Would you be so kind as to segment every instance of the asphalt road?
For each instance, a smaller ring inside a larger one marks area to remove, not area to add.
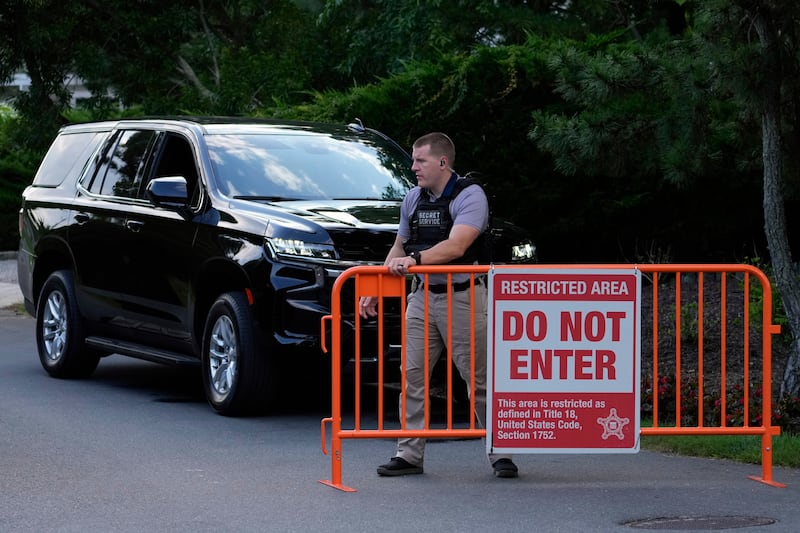
[[[330,478],[331,459],[320,452],[320,418],[328,415],[326,408],[288,400],[283,411],[268,417],[233,419],[216,416],[204,401],[197,373],[114,356],[103,360],[92,380],[68,381],[49,378],[40,367],[35,351],[33,319],[0,309],[0,531],[77,532],[275,531],[366,532],[452,531],[542,532],[639,531],[629,523],[644,520],[651,530],[724,530],[760,522],[769,524],[744,528],[740,531],[793,532],[800,530],[800,470],[775,468],[773,478],[789,486],[781,489],[752,481],[747,476],[760,474],[760,466],[647,452],[631,455],[523,455],[516,458],[522,474],[516,479],[493,478],[481,442],[473,440],[431,442],[427,448],[425,474],[403,478],[379,478],[374,468],[392,455],[393,443],[386,440],[346,440],[343,451],[343,482],[359,491],[347,494],[318,482]]]

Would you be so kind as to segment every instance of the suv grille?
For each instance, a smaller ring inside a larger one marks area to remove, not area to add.
[[[331,231],[331,236],[333,237],[337,251],[341,260],[347,261],[370,262],[382,262],[386,257],[395,239],[395,231],[377,232],[339,232]]]

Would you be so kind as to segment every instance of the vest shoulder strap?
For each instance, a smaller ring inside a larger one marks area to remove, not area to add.
[[[472,185],[480,185],[477,181],[468,177],[464,177],[457,180],[454,184],[453,189],[448,199],[450,201],[455,198],[458,194],[466,188]]]

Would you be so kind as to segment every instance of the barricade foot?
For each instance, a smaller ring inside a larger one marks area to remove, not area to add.
[[[330,487],[337,489],[344,492],[357,492],[357,489],[334,483],[333,481],[325,480],[319,480],[319,482]]]
[[[757,476],[748,476],[749,479],[778,488],[784,488],[788,485],[777,482],[773,480],[767,480],[761,477]]]

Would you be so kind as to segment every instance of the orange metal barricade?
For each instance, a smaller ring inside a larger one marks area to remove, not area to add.
[[[777,487],[785,486],[772,480],[772,438],[781,431],[771,424],[772,402],[772,335],[780,333],[780,327],[772,323],[772,295],[770,282],[763,272],[749,265],[650,264],[646,265],[524,265],[525,269],[639,269],[649,283],[643,283],[642,296],[652,303],[652,317],[642,308],[642,329],[650,327],[651,346],[642,345],[643,400],[652,419],[652,426],[641,428],[641,435],[761,435],[761,475],[750,478]],[[404,323],[408,279],[390,274],[386,267],[351,267],[334,283],[330,315],[322,319],[323,351],[332,353],[332,416],[321,420],[322,453],[331,454],[331,478],[320,482],[344,491],[356,491],[342,483],[342,445],[343,439],[416,437],[427,438],[483,438],[487,434],[474,417],[474,380],[470,380],[467,407],[453,394],[459,378],[453,376],[452,353],[442,353],[444,365],[441,388],[428,378],[425,383],[425,425],[423,429],[405,428],[405,375],[399,370],[399,400],[388,422],[384,415],[396,392],[387,393],[391,373],[405,367]],[[426,280],[430,274],[446,274],[449,286],[453,274],[470,274],[469,291],[491,269],[519,268],[510,266],[452,265],[413,267],[409,272]],[[358,316],[358,303],[361,296],[378,296],[377,320],[367,321]],[[754,339],[762,344],[760,365],[751,352]],[[433,392],[445,410],[436,417],[432,411]],[[371,328],[374,334],[366,342],[358,332]],[[365,364],[371,364],[374,375],[368,381],[364,374]],[[395,353],[397,361],[386,361],[387,353]],[[344,402],[353,408],[344,417]],[[648,353],[652,353],[652,363],[644,363]],[[760,390],[753,391],[755,380],[760,381]],[[473,331],[474,324],[457,324]],[[345,330],[352,330],[348,342],[345,338]],[[371,393],[367,393],[366,382],[372,383]],[[327,446],[329,426],[330,430],[330,453]],[[345,380],[344,368],[351,370]],[[708,368],[712,358],[716,368]],[[473,363],[475,350],[473,334]]]

